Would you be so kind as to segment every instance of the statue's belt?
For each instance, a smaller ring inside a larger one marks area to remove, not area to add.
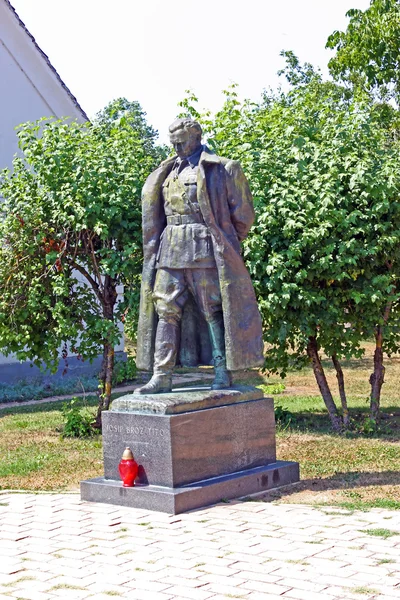
[[[190,215],[177,215],[167,216],[167,225],[174,225],[189,224],[200,223],[205,224],[201,214],[192,214]]]

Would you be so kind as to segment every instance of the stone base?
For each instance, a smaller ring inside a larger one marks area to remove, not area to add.
[[[130,447],[137,462],[140,466],[137,483],[174,488],[276,462],[275,427],[273,399],[263,398],[260,390],[243,386],[239,388],[219,391],[202,388],[175,391],[146,397],[133,394],[113,401],[111,410],[102,414],[103,427],[104,478],[119,481],[118,465],[126,446]]]
[[[276,455],[274,410],[272,398],[264,398],[260,390],[250,386],[237,386],[226,390],[214,390],[204,387],[175,390],[169,393],[144,395],[130,394],[114,400],[110,411],[103,413],[104,477],[81,482],[81,496],[83,500],[121,505],[176,514],[220,501],[256,493],[297,482],[299,478],[298,463],[277,461]],[[123,488],[117,467],[127,445],[131,449],[140,469],[134,487]]]
[[[190,510],[216,503],[222,500],[237,498],[298,482],[299,478],[299,466],[297,462],[277,461],[270,464],[204,480],[174,488],[152,485],[136,485],[131,488],[124,488],[120,481],[110,479],[98,478],[81,482],[81,499],[87,501],[98,502],[164,512],[175,515]]]

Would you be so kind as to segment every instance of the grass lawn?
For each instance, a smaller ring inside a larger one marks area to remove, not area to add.
[[[266,494],[265,499],[286,502],[341,505],[351,509],[377,507],[400,509],[400,355],[386,360],[386,382],[383,387],[382,404],[383,413],[382,430],[378,435],[367,437],[361,433],[363,419],[368,413],[369,375],[372,369],[372,345],[366,345],[366,357],[343,364],[347,386],[349,406],[358,425],[355,431],[344,436],[333,435],[330,431],[327,413],[310,369],[290,373],[284,382],[285,388],[281,393],[274,395],[276,405],[289,411],[282,414],[287,417],[277,431],[277,453],[280,460],[294,460],[300,463],[302,480],[299,485]],[[0,489],[51,490],[77,490],[80,480],[102,475],[101,435],[86,439],[63,439],[59,436],[63,420],[61,412],[62,402],[0,409]],[[256,385],[267,384],[272,391],[279,392],[280,377],[268,378],[257,372],[239,373],[235,380]],[[325,366],[332,389],[336,392],[335,373],[327,361]],[[93,397],[86,401],[94,410],[97,400]]]
[[[61,410],[63,401],[51,403],[6,409],[0,411],[0,489],[53,490],[62,490],[77,489],[79,482],[82,478],[94,477],[102,473],[102,447],[100,434],[88,439],[61,438],[60,433],[63,422]],[[88,405],[97,405],[97,399],[93,397],[88,399]]]

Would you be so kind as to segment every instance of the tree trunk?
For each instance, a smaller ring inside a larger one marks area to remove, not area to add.
[[[374,369],[370,377],[369,381],[371,385],[370,408],[370,418],[378,422],[380,418],[380,403],[381,389],[384,382],[385,368],[383,364],[383,352],[382,348],[383,340],[383,335],[382,328],[380,325],[376,327],[375,334],[376,345],[374,355]]]
[[[336,376],[338,381],[338,385],[341,402],[343,415],[343,424],[345,429],[348,429],[350,425],[350,417],[348,407],[346,394],[345,390],[344,375],[339,361],[336,354],[332,354],[332,359],[336,372]]]
[[[387,304],[383,316],[383,325],[378,325],[375,330],[375,339],[376,343],[374,355],[374,369],[370,377],[369,381],[371,385],[370,406],[370,418],[377,422],[380,420],[380,399],[382,386],[384,382],[385,368],[383,364],[383,328],[387,323],[389,319],[393,303],[391,299]],[[392,264],[388,262],[388,268],[391,270]],[[395,288],[393,286],[392,293],[395,293]]]
[[[101,387],[99,390],[99,401],[97,413],[94,425],[95,428],[101,429],[102,423],[102,412],[109,409],[111,399],[112,387],[112,379],[114,367],[114,361],[115,353],[113,344],[106,338],[104,342],[103,359],[100,374]],[[104,276],[104,293],[103,314],[104,318],[112,321],[114,317],[114,308],[117,297],[114,280],[109,275]]]
[[[343,422],[338,412],[329,387],[323,367],[318,354],[318,344],[315,336],[310,336],[307,348],[307,353],[312,363],[312,368],[322,396],[330,417],[333,430],[336,432],[340,432],[342,430]]]
[[[97,429],[101,429],[102,425],[102,412],[109,409],[111,399],[112,387],[112,379],[114,367],[114,359],[115,353],[114,348],[110,343],[105,343],[104,346],[102,366],[100,374],[100,384],[98,394],[99,400],[97,412],[94,424],[92,425]]]
[[[105,377],[104,385],[103,402],[103,410],[108,410],[110,404],[111,398],[112,382],[112,378],[114,366],[114,358],[115,354],[113,346],[107,344],[107,357]]]

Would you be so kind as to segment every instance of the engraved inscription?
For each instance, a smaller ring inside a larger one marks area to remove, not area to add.
[[[113,425],[107,424],[106,429],[106,431],[117,433],[122,433],[124,429],[122,426]]]
[[[107,424],[105,430],[114,433],[121,433],[132,434],[140,436],[145,436],[164,437],[167,432],[163,429],[154,427],[138,426],[133,426],[129,427],[117,425]]]

